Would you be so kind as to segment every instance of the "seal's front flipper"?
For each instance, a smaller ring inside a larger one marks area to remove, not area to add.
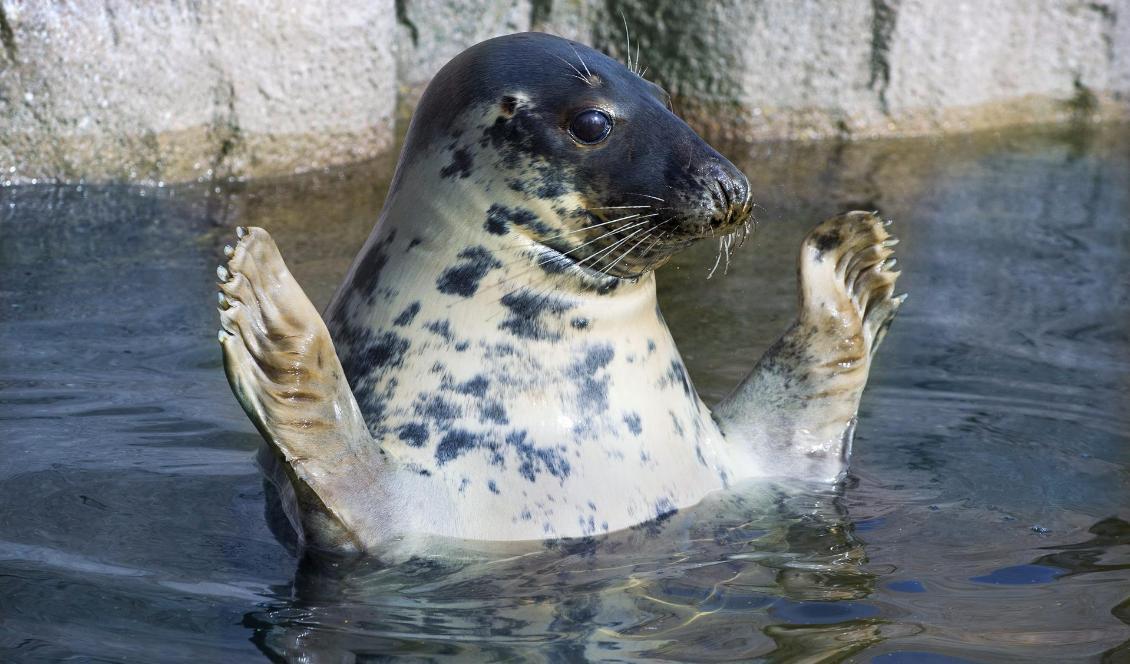
[[[236,398],[282,462],[266,468],[278,485],[291,521],[310,546],[345,552],[363,548],[355,524],[365,523],[365,501],[357,499],[358,489],[374,485],[380,455],[351,392],[324,322],[286,267],[272,238],[262,228],[239,229],[237,245],[224,247],[229,263],[218,269],[221,327],[219,334],[226,373]]]
[[[853,212],[825,221],[807,236],[801,248],[799,272],[800,314],[790,330],[768,350],[745,381],[714,410],[722,430],[738,458],[744,460],[748,474],[783,476],[833,482],[846,471],[859,401],[869,373],[871,357],[905,296],[892,296],[898,272],[892,271],[895,261],[890,256],[897,241],[887,233],[884,222],[871,213]]]

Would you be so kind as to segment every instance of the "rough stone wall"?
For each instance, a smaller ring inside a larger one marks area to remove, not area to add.
[[[890,34],[885,55],[890,80],[877,89],[883,111],[914,132],[949,128],[946,121],[957,120],[955,128],[1045,119],[1054,121],[1084,110],[1088,96],[1097,104],[1101,95],[1130,92],[1130,87],[1115,87],[1118,65],[1115,57],[1116,17],[1121,12],[1124,21],[1130,21],[1130,3],[1123,0],[1089,1],[978,0],[974,2],[938,2],[934,0],[885,0],[892,8]],[[1124,36],[1118,47],[1125,54],[1130,45]]]
[[[687,120],[710,138],[757,139],[910,135],[1099,117],[1125,117],[1130,102],[1130,0],[814,0],[800,4],[786,0],[724,0],[703,6],[671,0],[626,0],[620,4],[643,41],[643,61],[657,81],[670,88]],[[617,41],[608,39],[608,47],[618,49]]]
[[[432,74],[461,49],[495,35],[531,29],[557,33],[625,58],[624,22],[626,18],[649,78],[669,87],[683,116],[708,138],[734,140],[902,135],[965,130],[1024,123],[1126,117],[1130,108],[1130,0],[723,0],[695,4],[680,0],[309,0],[92,1],[65,3],[0,0],[0,182],[37,179],[159,181],[273,176],[366,159],[387,151]]]
[[[216,177],[278,175],[367,158],[393,146],[396,89],[394,60],[395,16],[392,2],[204,0],[197,2],[26,2],[0,0],[0,167],[5,177],[78,180],[181,181]]]

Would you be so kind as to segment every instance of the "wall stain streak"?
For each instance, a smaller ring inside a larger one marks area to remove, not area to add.
[[[890,51],[891,39],[896,25],[900,0],[872,0],[871,46],[869,87],[877,92],[882,112],[889,116],[889,107],[886,94],[890,81]]]

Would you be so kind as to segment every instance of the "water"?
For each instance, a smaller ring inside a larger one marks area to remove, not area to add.
[[[222,188],[19,187],[0,190],[0,661],[344,661],[376,661],[387,654],[426,659],[605,661],[941,662],[1130,661],[1130,200],[1130,133],[1127,129],[1034,131],[932,140],[731,149],[752,180],[762,223],[723,276],[706,279],[715,248],[701,244],[661,271],[659,297],[703,398],[716,401],[745,373],[794,311],[793,261],[801,235],[823,217],[850,208],[878,209],[896,219],[903,288],[911,294],[883,347],[863,402],[851,480],[841,495],[752,485],[647,528],[516,557],[468,550],[460,560],[415,560],[402,565],[298,563],[267,529],[262,486],[252,459],[259,439],[227,390],[216,346],[212,272],[236,223],[267,226],[315,302],[325,303],[369,229],[389,178],[387,162],[291,180]]]

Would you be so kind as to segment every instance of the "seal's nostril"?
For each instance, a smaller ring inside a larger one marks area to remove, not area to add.
[[[751,188],[747,179],[739,173],[738,176],[731,180],[731,184],[732,188],[730,192],[731,202],[731,212],[738,220],[748,214],[752,206]]]
[[[730,216],[733,211],[733,195],[727,182],[720,177],[716,181],[718,184],[718,190],[722,195],[722,225],[730,220]]]
[[[709,185],[705,188],[709,190],[712,201],[718,209],[722,209],[726,207],[726,197],[725,190],[720,181],[716,180],[713,186]]]
[[[728,209],[733,205],[733,200],[726,183],[723,179],[719,178],[715,181],[717,181],[721,195],[723,204],[723,207]]]
[[[750,188],[746,179],[740,174],[735,178],[716,178],[718,189],[722,203],[714,219],[716,226],[728,226],[736,222],[743,220],[748,213],[750,205]]]

